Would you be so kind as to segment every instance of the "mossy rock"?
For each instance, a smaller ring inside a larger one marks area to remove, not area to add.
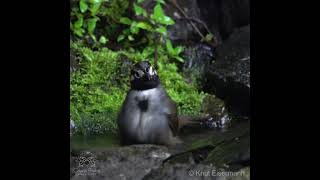
[[[135,50],[127,50],[115,51],[105,48],[95,51],[78,42],[71,42],[71,49],[79,59],[79,67],[75,72],[71,73],[71,78],[70,83],[71,89],[70,100],[71,104],[70,109],[71,113],[71,117],[75,122],[77,129],[77,134],[100,134],[115,133],[117,129],[116,117],[130,87],[129,77],[132,64],[149,58],[148,54]],[[188,84],[178,70],[177,65],[169,60],[169,58],[164,54],[159,57],[159,67],[158,72],[162,84],[165,88],[170,96],[178,105],[179,114],[188,115],[196,115],[200,114],[201,104],[203,98],[205,94],[201,92],[192,84]],[[160,47],[159,53],[163,52]]]
[[[213,116],[221,116],[225,107],[225,105],[224,101],[216,97],[215,95],[207,94],[204,98],[201,107],[202,112],[209,114]]]

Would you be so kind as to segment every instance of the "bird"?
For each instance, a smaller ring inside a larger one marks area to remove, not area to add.
[[[150,144],[165,145],[169,146],[174,145],[181,144],[182,142],[178,135],[180,128],[186,124],[199,123],[199,121],[193,121],[187,118],[183,118],[179,119],[177,105],[171,98],[161,84],[159,77],[155,68],[150,63],[147,59],[139,62],[134,65],[131,71],[131,76],[130,80],[131,88],[127,94],[119,113],[117,121],[120,135],[121,144],[125,145],[138,144]]]

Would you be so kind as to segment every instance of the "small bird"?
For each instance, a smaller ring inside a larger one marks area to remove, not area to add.
[[[131,72],[131,89],[128,93],[124,102],[118,118],[118,125],[122,144],[152,144],[171,145],[181,142],[176,136],[178,130],[177,107],[173,100],[168,95],[164,88],[161,86],[159,78],[156,71],[148,61],[142,61],[136,64],[135,64]]]
[[[148,61],[142,61],[135,64],[131,72],[131,88],[126,97],[118,116],[118,125],[122,144],[126,145],[135,144],[148,144],[171,145],[175,145],[183,142],[177,136],[180,128],[184,125],[194,123],[193,121],[186,119],[179,119],[177,112],[177,105],[170,97],[162,86],[156,71]],[[199,121],[195,122],[199,124]]]

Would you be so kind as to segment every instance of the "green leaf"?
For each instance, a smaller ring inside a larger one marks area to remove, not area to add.
[[[128,25],[131,25],[132,21],[128,18],[127,17],[123,17],[120,19],[120,23]]]
[[[128,37],[129,41],[133,41],[135,39],[131,36],[133,35],[129,35]]]
[[[93,4],[100,3],[104,0],[89,0],[89,2]]]
[[[211,34],[207,34],[203,40],[204,41],[209,42],[213,40],[213,35]]]
[[[134,34],[138,34],[139,32],[139,28],[137,26],[137,22],[133,21],[130,27],[130,32]]]
[[[136,25],[136,27],[150,31],[152,31],[152,26],[149,24],[145,22],[138,22]]]
[[[180,62],[182,62],[183,64],[184,60],[184,59],[178,56],[173,57]]]
[[[119,35],[117,39],[117,43],[118,42],[122,41],[125,37],[124,35]]]
[[[136,4],[135,2],[134,5],[135,14],[138,16],[142,14],[144,17],[147,17],[147,12],[145,11],[146,10]]]
[[[173,25],[175,23],[170,17],[166,16],[165,15],[162,8],[160,3],[159,3],[154,7],[154,11],[152,15],[151,14],[151,18],[157,22],[158,23],[166,25]]]
[[[85,29],[80,28],[78,29],[74,29],[74,34],[75,34],[80,37],[82,37],[85,31],[83,30]]]
[[[90,7],[91,15],[94,16],[95,16],[100,8],[101,3],[99,2],[95,2],[97,3],[93,3],[91,9]]]
[[[99,40],[100,43],[105,44],[109,41],[108,40],[105,36],[101,36]]]
[[[80,3],[80,9],[81,13],[83,13],[87,11],[88,7],[88,6],[85,0],[80,0],[79,5]]]
[[[92,41],[97,42],[96,38],[94,34],[90,34],[90,37],[94,40]]]
[[[89,19],[88,20],[87,29],[89,34],[93,34],[94,29],[95,31],[96,23],[99,19],[98,17],[94,17]]]
[[[176,23],[168,16],[164,16],[164,17],[160,23],[167,25],[172,25]]]
[[[74,28],[77,29],[81,28],[83,25],[83,16],[82,15],[78,15],[78,19],[74,24]]]
[[[154,47],[151,47],[149,46],[145,48],[142,53],[144,58],[147,58],[154,53]]]
[[[159,19],[163,18],[164,14],[163,10],[160,4],[159,3],[154,7],[153,14],[154,15],[152,15],[155,20],[159,20]]]
[[[169,56],[174,58],[181,62],[185,61],[180,57],[178,55],[183,51],[183,47],[181,46],[177,46],[179,47],[174,48],[170,40],[168,38],[166,41],[166,48],[169,55]]]
[[[127,35],[130,33],[130,29],[126,28],[128,29],[124,29],[122,33],[122,34]]]
[[[168,55],[173,55],[174,54],[174,50],[171,42],[168,38],[166,41],[166,46],[167,52],[170,54]]]
[[[162,35],[167,36],[167,29],[165,27],[161,26],[157,28],[156,31],[157,32],[161,33]]]
[[[177,46],[179,47],[174,48],[175,54],[178,55],[182,52],[184,48],[181,46]]]
[[[143,2],[145,0],[137,0],[138,5],[139,4]]]
[[[165,4],[165,1],[163,0],[157,0],[158,4],[159,3]]]

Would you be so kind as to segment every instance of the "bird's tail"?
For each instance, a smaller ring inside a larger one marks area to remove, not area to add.
[[[203,126],[209,128],[210,128],[209,124],[211,124],[213,120],[213,118],[209,115],[206,115],[202,116],[195,117],[185,116],[180,116],[178,117],[179,121],[179,129],[184,128],[182,127],[186,127]]]

